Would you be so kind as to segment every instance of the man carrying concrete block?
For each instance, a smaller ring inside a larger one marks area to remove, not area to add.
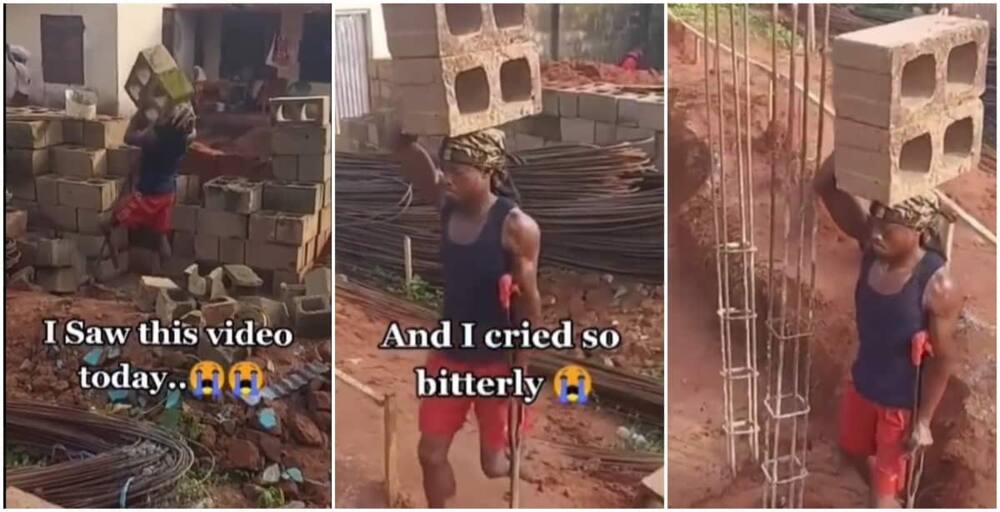
[[[395,145],[396,154],[401,163],[401,173],[412,182],[423,199],[438,208],[443,226],[441,245],[442,268],[445,279],[443,317],[457,326],[464,322],[475,323],[475,348],[458,348],[463,340],[452,340],[453,349],[431,352],[426,365],[428,374],[437,375],[443,370],[456,373],[468,372],[478,377],[511,375],[516,368],[527,369],[527,351],[491,350],[484,345],[483,334],[487,329],[516,327],[524,320],[537,327],[541,320],[541,303],[537,280],[537,273],[541,234],[537,223],[515,204],[513,188],[507,176],[504,133],[496,128],[444,139],[439,154],[440,168],[412,136],[400,135]],[[462,426],[469,410],[475,408],[480,434],[480,458],[484,474],[492,479],[512,476],[512,456],[507,455],[507,433],[510,428],[520,430],[521,424],[510,425],[508,407],[520,412],[523,404],[513,402],[519,398],[447,397],[422,397],[419,410],[419,426],[421,433],[418,449],[428,507],[442,507],[455,493],[455,477],[448,459],[448,453],[454,436]],[[506,275],[520,292],[513,301],[513,311],[506,307],[501,283]]]
[[[103,227],[106,237],[118,224],[131,230],[144,229],[154,234],[150,249],[159,252],[161,261],[170,257],[172,253],[169,238],[171,231],[171,214],[174,201],[177,174],[181,160],[195,137],[195,113],[190,103],[182,103],[174,106],[169,115],[160,117],[154,122],[149,122],[140,110],[131,119],[125,137],[126,144],[142,149],[141,164],[137,179],[130,175],[127,180],[129,187],[134,181],[135,187],[118,205],[110,219]],[[120,267],[117,250],[114,245],[109,243],[116,267]]]

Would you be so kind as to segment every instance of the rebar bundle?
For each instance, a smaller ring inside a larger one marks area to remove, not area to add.
[[[194,455],[182,437],[150,424],[63,406],[14,401],[7,401],[5,408],[5,444],[21,446],[39,454],[58,454],[67,460],[39,467],[32,466],[5,470],[5,485],[17,487],[65,508],[120,508],[152,505],[155,499],[172,491],[176,483],[194,462]]]
[[[747,442],[750,455],[755,461],[759,459],[758,384],[756,324],[757,319],[754,270],[756,249],[753,230],[753,208],[751,122],[752,105],[750,99],[748,6],[743,9],[743,80],[741,85],[741,64],[736,54],[736,8],[729,6],[732,83],[728,93],[723,85],[723,61],[720,56],[719,5],[712,5],[715,23],[714,53],[708,41],[709,13],[707,4],[703,9],[705,32],[704,64],[706,105],[708,116],[708,144],[711,154],[711,176],[713,216],[715,229],[719,324],[724,402],[724,428],[727,435],[727,453],[730,469],[735,474],[737,466],[737,446],[741,439]],[[730,223],[730,193],[727,182],[734,179],[737,184],[735,226]],[[715,91],[712,91],[710,76],[710,56],[714,54]],[[736,150],[736,165],[727,162],[726,155],[731,150]],[[712,117],[718,117],[718,130],[713,132]],[[728,131],[733,131],[733,141],[727,144]],[[726,122],[725,116],[731,112],[733,122]],[[731,97],[734,107],[730,110],[726,104]]]
[[[663,282],[663,174],[657,171],[637,140],[604,147],[578,145],[541,148],[515,154],[508,168],[521,198],[520,207],[538,222],[542,235],[541,261],[571,268],[630,276],[654,282]],[[433,207],[419,202],[398,172],[398,164],[388,156],[337,153],[336,221],[338,261],[351,267],[350,273],[373,273],[378,268],[398,275],[403,272],[403,238],[408,235],[412,241],[413,271],[429,282],[440,283],[441,278],[438,257],[440,219]]]
[[[764,508],[784,507],[799,508],[803,506],[807,464],[808,426],[810,407],[811,346],[814,308],[816,264],[816,218],[805,211],[811,202],[806,192],[806,185],[812,182],[822,154],[825,114],[825,108],[818,108],[818,127],[815,153],[810,156],[810,110],[809,97],[811,52],[805,50],[803,61],[801,106],[795,94],[796,71],[795,40],[799,6],[793,6],[792,57],[789,62],[788,117],[784,146],[779,149],[777,138],[772,140],[774,159],[772,163],[770,236],[771,240],[768,262],[767,381],[764,403],[767,414],[765,432],[765,454],[761,465],[764,475]],[[827,62],[825,55],[829,45],[830,7],[825,8],[819,105],[825,105]],[[783,156],[789,173],[799,172],[797,178],[790,180],[798,186],[790,186],[780,199],[775,190],[779,182],[774,179],[779,154]],[[776,211],[780,202],[782,209],[783,233],[779,255],[775,245]],[[772,70],[776,70],[776,32],[772,27]],[[772,8],[773,24],[777,25],[777,5]],[[811,23],[806,29],[807,40],[813,36]],[[772,111],[776,111],[777,95],[772,98]]]

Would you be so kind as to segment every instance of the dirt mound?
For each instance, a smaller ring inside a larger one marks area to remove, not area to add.
[[[629,86],[662,86],[664,82],[663,75],[653,70],[626,70],[617,66],[599,62],[575,60],[541,62],[542,78],[544,85],[584,85],[596,83],[606,83]]]

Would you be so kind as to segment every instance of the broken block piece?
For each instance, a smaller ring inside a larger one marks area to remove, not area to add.
[[[123,118],[100,115],[96,119],[83,121],[83,145],[89,148],[100,149],[104,149],[113,148],[124,144],[124,138],[128,124],[127,120]]]
[[[233,318],[237,310],[239,305],[237,301],[231,297],[227,296],[216,297],[202,304],[201,310],[207,326],[217,326],[222,325],[228,319]]]
[[[243,177],[229,176],[220,176],[205,183],[203,187],[204,195],[204,205],[206,209],[224,211],[236,213],[249,214],[259,210],[261,205],[261,182],[252,182]]]
[[[913,121],[926,113],[933,113],[941,105],[962,102],[979,97],[984,93],[988,45],[991,36],[987,21],[951,16],[927,15],[847,33],[835,38],[833,44],[834,81],[833,94],[838,117],[878,127],[891,128]]]
[[[181,290],[173,280],[167,278],[152,276],[141,276],[138,290],[135,297],[135,302],[138,309],[144,312],[150,312],[154,311],[157,298],[161,290]]]
[[[888,130],[845,119],[837,119],[835,123],[835,163],[838,188],[854,195],[892,205],[918,194],[930,192],[934,188],[977,166],[981,152],[983,121],[983,103],[977,99],[949,107],[943,107],[938,115],[925,114],[922,119]]]
[[[482,51],[530,40],[532,33],[530,19],[526,14],[526,4],[387,4],[382,7],[389,50],[394,59],[406,58],[451,56],[472,51]],[[393,77],[399,77],[392,71]]]
[[[271,119],[272,124],[312,124],[325,125],[329,124],[330,113],[329,96],[311,96],[309,97],[276,97],[269,100]]]
[[[116,179],[101,178],[97,177],[87,179],[64,177],[58,182],[58,200],[60,205],[99,211],[104,211],[110,208],[117,197],[120,186],[120,182]]]
[[[499,47],[494,50],[468,53],[450,57],[394,60],[394,73],[397,78],[396,91],[400,100],[400,121],[403,132],[416,135],[460,135],[496,126],[542,112],[538,50],[532,42]]]
[[[140,52],[126,81],[125,90],[127,94],[148,120],[153,121],[167,114],[174,105],[191,100],[194,92],[193,87],[170,53],[164,46],[158,44]]]
[[[87,178],[106,175],[107,166],[106,149],[92,149],[79,146],[65,146],[58,146],[51,149],[52,169],[57,174],[70,177]]]
[[[225,276],[227,280],[227,286],[232,288],[247,289],[255,289],[263,285],[263,281],[250,267],[240,264],[228,264],[223,266]]]
[[[332,328],[332,314],[330,298],[325,296],[317,296],[305,295],[292,298],[294,309],[292,316],[296,335],[310,338],[320,338],[330,336]]]
[[[162,323],[170,325],[174,319],[179,319],[187,313],[197,309],[197,303],[187,292],[178,288],[171,289],[161,289],[156,297],[155,310],[156,315]]]

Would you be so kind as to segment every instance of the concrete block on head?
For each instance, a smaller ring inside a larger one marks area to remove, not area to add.
[[[127,120],[123,118],[100,115],[96,119],[83,121],[83,145],[89,148],[100,149],[113,148],[124,144],[124,138],[128,124]]]
[[[325,125],[329,124],[330,115],[329,96],[311,96],[309,97],[276,97],[269,100],[271,120],[272,124],[310,124]]]
[[[5,172],[11,175],[24,178],[46,174],[50,172],[50,151],[48,148],[38,149],[19,149],[7,148],[5,151]]]
[[[925,193],[977,166],[981,152],[983,103],[977,99],[942,108],[938,115],[926,115],[893,129],[880,128],[839,117],[835,122],[836,171],[838,187],[854,195],[892,205],[918,194]]]
[[[540,113],[542,109],[538,52],[534,43],[520,43],[488,51],[467,53],[452,57],[396,60],[397,92],[400,99],[400,123],[404,132],[416,135],[459,135],[486,128],[493,127],[524,117]]]
[[[142,150],[137,147],[125,145],[119,145],[119,146],[107,149],[107,173],[114,176],[122,177],[126,177],[137,172],[141,164],[141,160]]]
[[[58,174],[71,177],[88,178],[106,175],[107,166],[106,149],[92,149],[79,146],[64,145],[52,147],[50,156],[53,171]]]
[[[245,178],[237,176],[219,176],[203,184],[204,202],[204,208],[211,210],[216,210],[244,214],[250,214],[260,209],[262,187],[260,182],[253,182]]]
[[[100,177],[84,178],[64,177],[58,181],[58,201],[60,205],[102,211],[110,209],[117,196],[120,186],[119,180]]]
[[[54,146],[63,143],[62,128],[61,120],[35,120],[27,121],[5,120],[4,144],[6,148],[31,149],[39,149]]]
[[[950,16],[928,15],[848,33],[835,38],[833,44],[834,81],[833,96],[838,116],[878,127],[893,128],[933,111],[943,104],[953,104],[980,97],[985,90],[985,79],[990,31],[986,21]]]
[[[474,51],[484,51],[514,43],[529,41],[532,34],[531,19],[527,16],[525,4],[386,4],[382,7],[389,50],[394,59],[451,56]],[[389,80],[400,77],[397,70],[381,71],[380,77]]]
[[[128,96],[148,120],[155,121],[167,113],[176,105],[190,100],[194,93],[193,87],[168,50],[162,45],[158,44],[140,51],[125,83],[125,90]]]

